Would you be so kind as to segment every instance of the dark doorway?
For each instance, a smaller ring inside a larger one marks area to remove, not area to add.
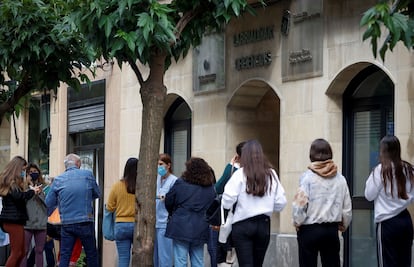
[[[192,114],[190,109],[186,102],[179,96],[170,107],[164,119],[164,129],[165,133],[164,146],[164,151],[171,155],[174,175],[180,176],[185,168],[185,163],[191,156],[191,124]]]
[[[353,219],[349,230],[345,238],[345,249],[344,266],[360,267],[377,266],[376,253],[376,246],[375,225],[373,219],[373,203],[366,200],[364,194],[366,180],[372,168],[378,163],[379,147],[379,141],[385,134],[394,134],[394,84],[382,70],[372,64],[358,73],[349,84],[343,96],[344,118],[344,126],[343,173],[348,180],[352,198],[353,212]]]

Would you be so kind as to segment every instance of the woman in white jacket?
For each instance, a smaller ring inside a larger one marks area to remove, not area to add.
[[[292,210],[293,214],[293,221],[297,231],[297,238],[299,250],[299,263],[300,267],[316,267],[318,254],[320,253],[322,266],[336,267],[340,267],[340,244],[338,230],[343,231],[348,227],[352,217],[352,210],[350,194],[346,180],[337,170],[337,166],[332,159],[333,156],[330,144],[325,139],[317,139],[312,142],[310,149],[310,159],[311,163],[301,177],[298,191],[294,198]]]
[[[232,230],[231,235],[240,267],[249,266],[253,266],[258,267],[262,266],[267,248],[270,240],[270,217],[274,211],[279,212],[285,207],[286,203],[285,192],[274,169],[272,169],[264,154],[260,143],[256,140],[250,140],[243,145],[240,163],[241,167],[232,176],[225,186],[222,198],[222,204],[225,209],[230,210],[236,202],[232,225]]]
[[[380,142],[380,163],[375,167],[366,181],[365,196],[367,200],[374,201],[374,217],[377,227],[377,242],[378,266],[385,267],[397,266],[400,267],[410,267],[411,265],[413,234],[413,226],[410,214],[406,208],[414,199],[414,170],[413,165],[401,159],[401,150],[400,143],[397,137],[393,136],[385,136]]]

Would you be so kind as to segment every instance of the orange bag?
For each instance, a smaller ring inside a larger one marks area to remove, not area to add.
[[[48,223],[53,224],[61,224],[61,221],[59,211],[57,207],[48,218]]]

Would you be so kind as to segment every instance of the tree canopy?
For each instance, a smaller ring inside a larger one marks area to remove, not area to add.
[[[84,70],[91,65],[95,57],[95,52],[87,46],[81,34],[73,27],[64,23],[63,17],[70,11],[66,1],[56,0],[44,2],[37,0],[29,0],[19,1],[5,0],[0,2],[0,120],[0,124],[5,115],[7,116],[14,112],[18,112],[23,107],[20,101],[30,92],[36,90],[55,90],[60,86],[60,82],[64,82],[75,88],[80,88],[80,83],[87,78],[86,74],[76,70]]]
[[[117,1],[103,0],[95,1],[78,1],[73,3],[74,11],[71,15],[71,21],[78,26],[88,40],[96,49],[100,55],[107,59],[116,58],[121,68],[123,62],[129,63],[136,73],[141,84],[143,79],[135,67],[137,59],[144,65],[151,63],[151,59],[156,55],[163,55],[165,59],[165,70],[170,66],[172,59],[179,60],[180,56],[186,56],[190,48],[198,45],[206,31],[214,31],[221,30],[225,24],[234,16],[239,16],[242,11],[247,10],[254,12],[252,8],[248,5],[246,0],[184,0],[164,1],[150,0],[123,0]]]
[[[379,3],[365,12],[360,22],[361,26],[367,26],[363,36],[363,40],[370,39],[372,47],[372,52],[375,57],[377,57],[378,53],[383,61],[385,60],[385,55],[388,50],[392,51],[398,42],[402,42],[408,49],[412,49],[414,38],[414,1],[410,0],[397,0],[389,1],[381,0]],[[378,42],[384,30],[387,35],[379,48]]]

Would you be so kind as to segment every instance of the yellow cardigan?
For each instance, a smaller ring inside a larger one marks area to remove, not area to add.
[[[115,211],[116,218],[115,221],[118,222],[135,222],[135,195],[127,192],[126,186],[123,180],[120,180],[113,185],[111,189],[106,207],[111,212]]]

